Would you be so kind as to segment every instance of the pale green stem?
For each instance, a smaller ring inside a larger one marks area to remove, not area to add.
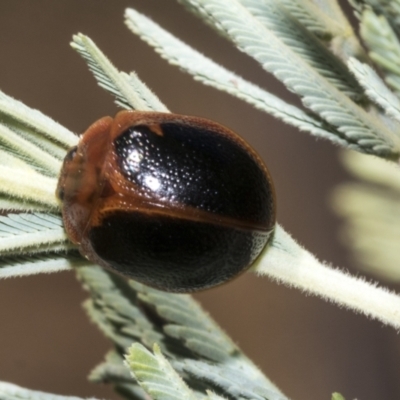
[[[397,329],[400,329],[400,297],[387,289],[378,287],[376,283],[370,283],[363,279],[354,277],[345,272],[338,269],[334,269],[316,259],[317,258],[297,244],[279,225],[271,244],[258,259],[252,268],[259,274],[266,275],[277,281],[285,284],[291,287],[295,287],[308,293],[317,295],[327,300],[361,313],[378,320]]]

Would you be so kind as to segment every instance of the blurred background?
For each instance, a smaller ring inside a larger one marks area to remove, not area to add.
[[[336,185],[350,178],[340,165],[337,149],[328,142],[318,141],[227,95],[201,85],[165,62],[126,28],[122,20],[125,7],[132,7],[146,14],[174,34],[233,71],[292,102],[298,101],[272,77],[172,0],[0,0],[0,90],[43,112],[75,132],[80,133],[99,117],[117,113],[112,97],[97,86],[82,59],[69,46],[72,35],[79,32],[89,35],[120,70],[136,72],[173,112],[211,118],[234,129],[254,146],[268,165],[275,182],[278,201],[278,221],[301,243],[318,257],[355,274],[359,274],[348,252],[338,241],[339,220],[330,209],[329,196]],[[379,323],[262,278],[247,274],[231,283],[195,296],[251,359],[293,400],[330,399],[332,391],[340,391],[347,399],[380,400],[400,398],[400,339],[394,330]],[[114,399],[118,397],[107,387],[88,383],[86,377],[91,369],[100,362],[111,345],[88,320],[81,307],[86,295],[72,272],[0,281],[0,379],[33,389],[69,395]]]

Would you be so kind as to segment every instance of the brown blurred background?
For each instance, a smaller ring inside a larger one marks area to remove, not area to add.
[[[333,187],[348,177],[338,162],[337,149],[326,141],[318,141],[293,129],[239,101],[195,82],[161,59],[123,25],[123,14],[125,7],[132,7],[150,16],[160,24],[204,53],[248,79],[290,100],[294,99],[279,83],[265,73],[252,61],[184,10],[173,0],[0,0],[0,89],[30,106],[38,109],[79,134],[97,118],[117,112],[111,96],[97,86],[82,60],[68,45],[73,33],[81,32],[90,36],[120,70],[135,70],[174,112],[209,117],[229,126],[246,138],[258,151],[267,163],[275,180],[278,200],[278,219],[281,224],[318,257],[357,274],[348,253],[337,241],[339,222],[329,209],[328,199]],[[221,325],[268,376],[293,400],[329,399],[332,391],[342,392],[347,399],[380,400],[400,398],[399,363],[400,338],[393,329],[299,292],[248,274],[232,283],[196,296]],[[89,384],[86,377],[91,368],[101,361],[110,344],[87,319],[80,306],[86,295],[71,273],[0,281],[0,379],[35,389],[62,394],[117,399],[108,387]]]

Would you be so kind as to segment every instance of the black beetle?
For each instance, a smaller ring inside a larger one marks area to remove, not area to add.
[[[218,285],[236,276],[247,269],[261,252],[274,229],[276,212],[274,187],[267,168],[255,151],[237,134],[217,123],[202,118],[155,112],[121,111],[115,118],[105,117],[93,124],[81,137],[77,147],[70,150],[65,158],[57,189],[57,195],[61,202],[65,228],[71,241],[78,245],[81,253],[91,261],[148,285],[163,290],[175,292],[190,292]]]

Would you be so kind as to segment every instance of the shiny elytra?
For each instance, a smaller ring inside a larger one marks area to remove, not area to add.
[[[245,271],[259,255],[270,237],[275,224],[275,195],[272,181],[265,165],[253,149],[233,131],[217,123],[201,118],[153,112],[122,111],[115,118],[105,117],[94,123],[80,138],[78,145],[70,150],[66,155],[58,183],[57,195],[61,203],[64,225],[70,240],[78,246],[82,255],[95,263],[150,286],[163,290],[177,292],[191,292],[221,284]]]

